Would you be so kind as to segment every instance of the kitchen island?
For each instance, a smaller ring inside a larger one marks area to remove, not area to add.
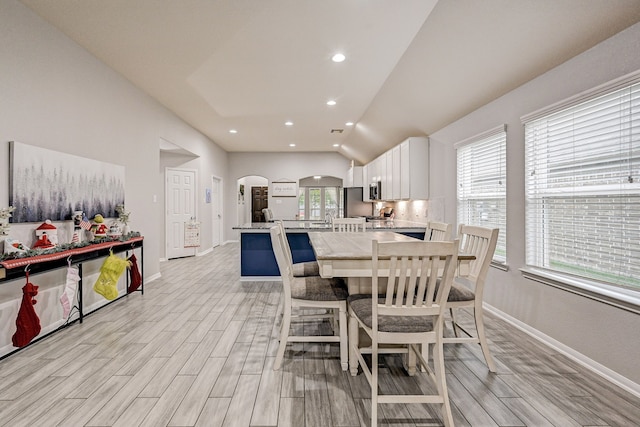
[[[278,280],[280,275],[271,244],[269,229],[274,225],[273,221],[262,223],[249,223],[233,227],[234,230],[239,230],[241,247],[241,280],[245,281],[258,280]],[[283,220],[288,242],[290,246],[294,263],[312,261],[316,259],[308,237],[308,231],[321,231],[332,232],[330,223],[318,221]],[[391,231],[423,240],[426,224],[402,220],[387,220],[382,219],[366,222],[366,231]]]

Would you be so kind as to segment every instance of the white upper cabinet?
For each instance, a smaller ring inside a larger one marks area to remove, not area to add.
[[[386,165],[385,158],[382,156],[380,156],[372,162],[373,167],[371,171],[372,176],[369,185],[377,186],[380,182],[384,192],[386,176],[385,177]],[[377,195],[377,200],[383,199],[382,193]]]
[[[400,153],[401,149],[400,145],[396,145],[391,151],[392,166],[391,185],[391,199],[396,200],[401,198],[401,181],[400,177],[401,169],[401,155]]]
[[[427,137],[410,137],[363,167],[362,174],[365,201],[369,201],[369,187],[381,181],[381,200],[426,200],[429,196],[429,141]]]
[[[362,172],[363,180],[363,201],[370,201],[369,192],[369,185],[371,181],[371,164],[368,164],[363,166],[363,174]]]
[[[387,189],[387,172],[386,153],[385,153],[378,157],[377,161],[378,167],[378,179],[381,183],[381,189],[382,193],[379,196],[380,200],[385,200],[389,199]]]
[[[363,180],[364,166],[353,166],[348,170],[347,177],[345,187],[363,187]]]
[[[400,199],[428,199],[429,195],[429,142],[427,137],[411,137],[400,144]]]
[[[382,198],[385,200],[394,200],[393,187],[393,173],[392,150],[388,150],[383,156],[385,160],[385,173],[384,184],[382,188]]]

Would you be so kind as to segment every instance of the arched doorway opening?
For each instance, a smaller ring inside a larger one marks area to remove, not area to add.
[[[327,221],[332,217],[343,217],[343,182],[341,178],[329,176],[309,176],[299,180],[298,214],[298,219]]]
[[[237,224],[244,224],[254,222],[264,222],[264,216],[262,213],[262,208],[268,208],[268,180],[266,177],[253,175],[244,177],[237,179]]]

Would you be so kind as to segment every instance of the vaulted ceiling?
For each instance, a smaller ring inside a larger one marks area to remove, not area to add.
[[[428,135],[633,24],[640,21],[640,0],[210,0],[22,0],[26,5],[123,76],[227,151],[336,151],[363,164],[409,136]],[[342,52],[347,58],[339,64],[331,61],[332,54]]]

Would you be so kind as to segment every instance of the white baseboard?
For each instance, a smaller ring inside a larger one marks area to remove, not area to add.
[[[588,369],[612,383],[640,398],[640,385],[632,381],[620,374],[589,358],[573,349],[517,319],[489,305],[484,304],[485,310],[500,318],[539,341],[568,357]]]
[[[240,279],[241,282],[262,281],[262,282],[266,281],[271,282],[280,282],[282,277],[278,276],[241,276]]]
[[[161,273],[159,272],[151,276],[147,277],[145,277],[145,284],[149,283],[160,278],[161,277]]]
[[[196,257],[204,256],[205,255],[213,251],[213,247],[211,247],[203,251],[199,252],[196,253]]]

